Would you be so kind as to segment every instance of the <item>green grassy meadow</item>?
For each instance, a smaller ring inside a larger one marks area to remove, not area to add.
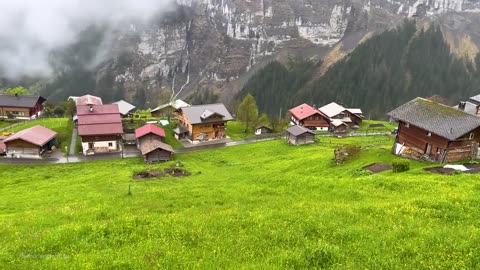
[[[0,119],[0,128],[4,128],[19,122],[18,120],[6,120]]]
[[[439,176],[422,171],[431,164],[411,161],[411,171],[398,174],[389,171],[373,175],[364,174],[358,169],[375,162],[391,162],[394,158],[390,153],[391,137],[329,138],[309,146],[290,146],[281,140],[176,155],[173,162],[147,166],[140,159],[130,159],[71,164],[32,166],[0,165],[0,265],[6,269],[149,269],[153,268],[172,269],[409,269],[478,269],[480,265],[480,177],[472,175]],[[131,174],[147,169],[161,169],[172,165],[179,160],[192,175],[184,178],[169,177],[148,181],[132,181]],[[333,161],[333,145],[355,144],[364,146],[360,157],[343,165],[335,165]],[[130,184],[132,195],[127,195]]]

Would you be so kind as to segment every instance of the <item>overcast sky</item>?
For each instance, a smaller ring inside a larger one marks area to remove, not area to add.
[[[10,0],[0,0],[0,69],[7,73],[0,75],[12,78],[23,75],[48,75],[50,71],[48,64],[48,55],[54,49],[63,47],[75,42],[79,32],[92,24],[113,26],[126,19],[145,20],[160,12],[168,9],[174,0]]]

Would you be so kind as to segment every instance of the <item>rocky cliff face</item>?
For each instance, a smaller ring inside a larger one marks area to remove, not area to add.
[[[334,47],[341,43],[344,50],[352,49],[367,34],[385,29],[408,17],[438,19],[453,32],[458,31],[465,33],[474,44],[480,42],[480,25],[478,13],[480,9],[480,0],[276,0],[177,0],[177,10],[156,22],[143,25],[129,25],[121,28],[113,39],[114,43],[109,60],[99,66],[97,73],[97,89],[110,89],[110,93],[121,92],[127,100],[148,107],[153,107],[159,103],[160,99],[175,98],[185,98],[209,89],[220,95],[223,100],[228,100],[243,84],[248,77],[272,59],[284,59],[290,57],[321,59]]]

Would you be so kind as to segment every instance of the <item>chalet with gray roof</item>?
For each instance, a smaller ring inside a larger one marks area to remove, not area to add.
[[[288,143],[294,145],[300,145],[304,144],[313,143],[314,141],[315,136],[315,132],[307,128],[299,126],[292,126],[287,130],[286,134],[286,138]]]
[[[174,130],[177,139],[187,138],[192,141],[206,141],[216,139],[222,139],[226,137],[226,126],[227,122],[233,120],[233,118],[222,102],[217,104],[211,104],[190,106],[179,108],[177,112],[179,123],[177,129]]]
[[[334,102],[328,104],[318,109],[318,110],[329,118],[329,122],[331,123],[330,128],[333,131],[344,131],[345,127],[349,127],[360,126],[364,118],[362,110],[358,108],[346,108]],[[339,124],[339,121],[343,122],[343,124]]]
[[[470,97],[468,100],[464,101],[460,101],[458,105],[453,108],[455,108],[470,114],[475,115],[480,117],[480,95],[475,95],[477,96]]]
[[[29,119],[38,117],[43,108],[43,103],[47,100],[40,96],[20,95],[16,94],[12,95],[6,94],[0,94],[0,118],[4,118],[13,117],[20,119]]]
[[[393,150],[395,154],[421,159],[425,159],[436,162],[449,162],[473,158],[477,158],[478,151],[478,147],[480,140],[480,118],[467,113],[445,105],[421,98],[416,98],[388,113],[388,115],[399,123],[398,131]]]

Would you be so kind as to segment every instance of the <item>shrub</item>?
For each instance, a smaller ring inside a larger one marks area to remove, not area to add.
[[[392,171],[395,173],[399,173],[407,171],[410,169],[410,164],[408,161],[404,160],[397,160],[392,162]]]

